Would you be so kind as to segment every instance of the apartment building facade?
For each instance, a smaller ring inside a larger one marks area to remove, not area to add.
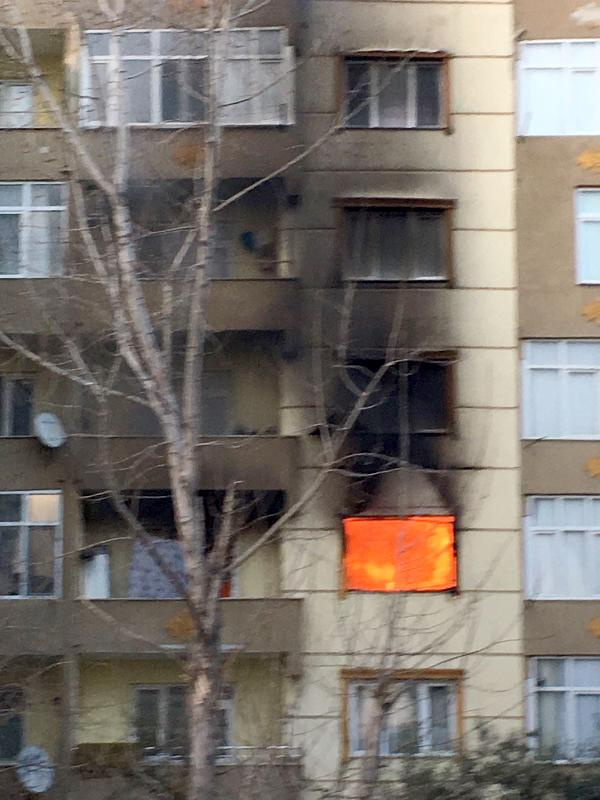
[[[287,797],[358,780],[374,686],[383,671],[404,699],[383,727],[384,777],[393,780],[405,754],[451,754],[485,722],[500,735],[523,729],[525,706],[522,617],[520,467],[519,438],[512,3],[331,0],[274,0],[245,15],[225,68],[220,190],[225,198],[261,182],[223,213],[206,314],[211,335],[205,356],[200,494],[208,521],[218,518],[220,497],[232,479],[240,482],[249,509],[236,544],[238,555],[253,547],[273,520],[298,501],[299,509],[275,537],[245,560],[222,589],[225,686],[220,704],[222,788],[225,796],[251,783],[267,796]],[[128,375],[118,376],[123,397],[110,403],[108,439],[90,394],[8,346],[10,339],[52,354],[56,329],[84,331],[91,349],[104,342],[105,309],[83,267],[76,203],[82,197],[91,227],[103,228],[103,204],[85,161],[74,159],[69,124],[102,169],[111,169],[118,104],[110,93],[110,72],[123,70],[131,147],[130,210],[137,226],[136,257],[149,274],[148,304],[156,312],[161,284],[151,269],[179,244],[180,210],[189,205],[202,156],[202,96],[184,89],[202,81],[204,53],[196,6],[173,2],[150,16],[147,8],[128,9],[120,56],[105,20],[84,4],[22,5],[34,57],[66,115],[62,124],[11,57],[0,69],[0,282],[0,330],[4,332],[1,417],[0,542],[4,728],[0,737],[0,761],[11,766],[24,745],[42,746],[58,769],[55,790],[102,800],[114,789],[125,751],[174,762],[185,750],[183,656],[188,625],[182,600],[107,500],[106,453],[131,497],[131,505],[175,574],[182,568],[156,422],[128,398]],[[378,370],[382,375],[333,467],[329,464],[328,437]],[[59,416],[69,434],[65,443],[51,450],[39,442],[39,414]],[[532,495],[545,493],[531,477]]]

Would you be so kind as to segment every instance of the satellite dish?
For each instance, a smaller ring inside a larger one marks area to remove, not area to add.
[[[28,746],[21,750],[18,757],[16,770],[19,779],[23,785],[29,792],[37,794],[45,792],[51,787],[54,777],[54,768],[47,754],[42,748],[35,746]]]
[[[34,420],[34,428],[35,434],[41,443],[48,448],[55,449],[63,445],[66,439],[66,434],[63,426],[56,414],[45,412],[37,415]]]

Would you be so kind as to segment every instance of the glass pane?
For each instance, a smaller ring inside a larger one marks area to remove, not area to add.
[[[410,362],[408,381],[410,427],[411,432],[443,431],[447,429],[449,424],[448,414],[446,366],[429,362]]]
[[[570,372],[567,376],[567,395],[566,399],[568,416],[568,424],[566,432],[570,435],[593,435],[600,432],[597,420],[598,416],[596,387],[597,377],[596,373],[580,372]]]
[[[106,122],[107,114],[109,93],[114,89],[114,81],[110,79],[109,65],[106,63],[92,63],[90,67],[90,75],[91,83],[89,96],[82,97],[85,117],[88,122]]]
[[[142,749],[151,753],[159,750],[159,691],[156,689],[138,689],[136,693],[136,732],[138,742]]]
[[[206,39],[204,33],[195,31],[174,30],[172,31],[162,31],[161,36],[160,51],[161,55],[170,56],[175,56],[180,55],[184,56],[203,55],[206,53]]]
[[[526,112],[523,118],[523,134],[528,136],[543,135],[560,135],[565,132],[563,123],[564,109],[563,74],[561,70],[543,69],[527,70],[525,78],[525,106]]]
[[[596,367],[600,367],[600,343],[593,341],[571,341],[567,343],[567,361],[570,366],[578,367],[583,366]]]
[[[595,71],[571,71],[570,92],[572,115],[572,131],[579,134],[596,133],[600,127],[600,112],[598,107],[596,90],[597,80]]]
[[[591,524],[596,531],[600,531],[600,498],[593,498],[591,501]]]
[[[411,753],[417,753],[419,746],[419,742],[416,707],[417,703],[416,686],[412,684],[407,684],[394,704],[385,721],[385,727],[384,742],[387,736],[388,754]]]
[[[532,562],[529,566],[531,573],[531,591],[533,596],[540,597],[551,597],[560,594],[556,578],[557,539],[555,534],[538,533],[532,536],[531,557]]]
[[[591,584],[591,594],[598,596],[600,593],[600,535],[592,535],[589,539],[589,557],[588,570],[589,580]]]
[[[200,427],[202,432],[209,435],[226,435],[230,430],[231,375],[224,371],[206,371],[203,376],[204,382],[201,392],[201,423]]]
[[[526,343],[524,350],[528,365],[549,366],[558,365],[560,360],[560,350],[558,342],[550,341],[530,341]]]
[[[124,56],[151,55],[151,34],[148,32],[125,32],[120,39],[121,45],[121,54]]]
[[[24,744],[23,705],[23,692],[19,689],[6,688],[0,690],[0,760],[6,761],[15,760]]]
[[[559,371],[537,369],[530,372],[530,407],[525,410],[528,418],[527,435],[532,437],[557,436],[563,432],[560,417]]]
[[[538,710],[539,714],[538,729],[540,754],[545,758],[556,759],[566,756],[565,695],[559,692],[539,692],[538,697]]]
[[[216,722],[216,739],[218,748],[226,748],[232,746],[232,741],[230,719],[230,710],[226,703],[222,703],[216,710],[217,721]]]
[[[184,88],[187,98],[187,112],[186,121],[194,122],[206,119],[206,100],[204,94],[205,88],[205,73],[206,65],[204,61],[186,61],[187,68],[185,74],[186,82]]]
[[[281,30],[259,30],[258,49],[259,55],[280,55],[281,49]]]
[[[364,278],[381,277],[382,244],[381,227],[387,219],[385,212],[381,213],[364,209],[352,209],[346,211],[347,252],[348,270],[350,275]],[[398,240],[401,236],[400,229],[402,224],[399,215],[389,223],[387,231],[389,236]],[[388,258],[388,269],[392,271],[392,259],[398,257],[398,253],[405,249],[396,247],[387,248],[392,251]],[[393,276],[398,279],[397,262],[393,261]]]
[[[15,128],[27,127],[33,124],[33,90],[31,85],[6,84],[0,88],[0,126]]]
[[[51,595],[54,591],[54,578],[55,558],[54,554],[55,534],[55,527],[29,527],[28,577],[29,595]]]
[[[0,596],[14,596],[20,594],[20,582],[21,564],[19,550],[19,528],[0,527]]]
[[[582,528],[586,526],[585,511],[585,502],[584,498],[568,497],[562,500],[562,504],[563,526],[573,528]]]
[[[59,494],[30,494],[27,498],[27,518],[29,522],[39,522],[56,523],[59,521],[60,511],[60,502],[61,498]]]
[[[565,686],[565,659],[555,659],[545,658],[543,659],[538,659],[537,665],[538,677],[538,685],[546,687],[550,687]]]
[[[407,90],[409,70],[406,64],[401,63],[393,65],[383,65],[377,68],[378,82],[379,127],[406,127],[409,123],[407,116]]]
[[[410,277],[408,273],[411,246],[409,214],[403,210],[386,211],[382,210],[375,212],[367,212],[371,217],[372,223],[367,227],[368,236],[365,242],[366,247],[364,255],[365,262],[368,266],[368,272],[371,276],[389,280],[404,280]]]
[[[583,221],[579,223],[579,237],[578,241],[579,247],[579,280],[583,282],[590,281],[596,282],[600,280],[600,220],[596,221]]]
[[[568,49],[568,56],[571,67],[595,67],[597,62],[597,50],[595,42],[578,41],[580,42],[570,42]]]
[[[429,693],[431,706],[431,747],[433,751],[448,751],[453,749],[452,734],[450,728],[450,691],[448,687],[440,687],[434,686],[429,689]]]
[[[20,207],[22,204],[22,184],[0,184],[0,206],[11,207]]]
[[[12,425],[8,435],[15,436],[27,436],[31,435],[32,402],[33,388],[33,381],[17,379],[12,382]]]
[[[600,191],[594,190],[578,190],[576,194],[576,206],[578,215],[596,215],[600,216]]]
[[[271,62],[256,63],[257,82],[255,92],[257,97],[259,110],[259,123],[264,124],[275,124],[285,122],[287,111],[286,84],[282,77],[282,65],[279,61]]]
[[[253,122],[253,115],[251,98],[254,93],[255,83],[252,79],[251,63],[244,60],[236,61],[229,60],[226,65],[222,111],[223,124],[248,124]]]
[[[252,41],[252,37],[255,31],[251,30],[236,30],[230,29],[225,35],[226,58],[247,58],[251,53]]]
[[[182,121],[184,118],[184,109],[182,103],[182,99],[181,82],[182,78],[180,73],[182,62],[176,61],[166,61],[162,64],[161,71],[161,94],[162,116],[162,121]]]
[[[205,119],[205,101],[203,95],[204,87],[203,83],[205,64],[201,61],[167,61],[162,64],[161,75],[161,94],[162,120],[168,122],[191,122]]]
[[[373,687],[365,684],[355,684],[352,688],[352,711],[351,728],[353,737],[352,748],[353,752],[364,752],[367,748],[368,744],[369,728],[374,718],[375,710],[375,702],[373,696]]]
[[[151,122],[151,67],[149,61],[124,61],[123,66],[124,78],[125,112],[128,122],[133,123]]]
[[[600,695],[577,695],[576,699],[576,754],[577,758],[598,758],[600,754]]]
[[[31,189],[32,195],[32,205],[41,207],[56,206],[64,206],[63,190],[64,184],[44,183],[38,184],[33,184]]]
[[[600,658],[590,658],[588,659],[574,659],[572,663],[572,685],[576,687],[591,688],[596,688],[600,689]]]
[[[168,698],[166,732],[167,740],[166,744],[168,752],[174,755],[184,755],[187,751],[187,720],[186,693],[184,687],[168,687]]]
[[[15,275],[20,273],[19,242],[20,216],[16,214],[0,214],[0,274],[10,274]]]
[[[345,124],[350,127],[369,127],[369,107],[370,81],[369,64],[364,62],[346,61],[347,73],[347,112],[348,118]]]
[[[586,577],[586,557],[585,536],[584,532],[575,532],[571,531],[563,534],[564,545],[562,555],[564,560],[559,569],[561,588],[566,595],[571,597],[586,596],[591,592]]]
[[[418,64],[416,68],[417,80],[417,125],[420,127],[434,127],[440,124],[440,81],[441,69],[439,65],[435,64]]]
[[[90,56],[109,56],[109,49],[110,35],[107,33],[86,33],[86,42]]]
[[[555,515],[557,507],[556,505],[557,501],[552,498],[539,498],[534,501],[533,510],[533,515],[532,524],[536,527],[553,527],[555,523]]]
[[[563,55],[563,45],[560,41],[555,43],[526,43],[522,45],[521,59],[524,66],[551,67],[561,66]]]
[[[30,214],[31,224],[29,230],[29,249],[27,255],[27,271],[29,275],[38,276],[45,276],[59,274],[62,270],[62,227],[63,211],[35,211]]]
[[[445,272],[444,263],[444,212],[420,212],[415,212],[415,240],[414,245],[415,257],[413,261],[413,270],[412,279],[437,278],[444,277]]]
[[[6,522],[21,521],[21,499],[23,497],[19,494],[0,494],[0,522]]]

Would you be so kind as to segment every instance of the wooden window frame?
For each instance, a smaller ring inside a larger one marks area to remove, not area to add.
[[[344,52],[339,55],[337,74],[337,95],[338,123],[341,128],[347,131],[422,131],[452,133],[451,123],[450,78],[449,64],[451,56],[447,51],[391,50],[366,50]],[[440,74],[440,125],[435,127],[392,127],[348,126],[346,109],[347,93],[348,89],[346,63],[350,59],[359,59],[376,61],[427,61],[439,63],[441,67]]]
[[[389,672],[389,678],[394,682],[409,681],[454,684],[454,718],[456,741],[456,746],[453,754],[444,756],[451,759],[462,752],[464,736],[464,707],[463,688],[465,673],[460,669],[396,669]],[[364,759],[365,755],[351,753],[350,706],[350,687],[352,683],[368,682],[375,683],[385,670],[370,668],[341,668],[340,674],[342,702],[341,725],[342,747],[342,762],[347,763],[352,759]],[[380,758],[391,759],[414,758],[411,754],[380,755]],[[433,757],[445,757],[435,753],[430,753]],[[422,757],[426,753],[417,755]]]
[[[354,283],[378,286],[385,284],[401,284],[412,287],[428,288],[433,287],[452,287],[454,283],[454,263],[453,240],[455,199],[391,197],[377,197],[357,196],[355,197],[335,197],[332,204],[337,211],[337,234],[336,251],[339,255],[338,266],[344,283]],[[383,210],[396,208],[415,209],[431,209],[443,212],[444,224],[444,243],[443,262],[445,269],[445,275],[439,279],[409,280],[397,279],[393,280],[351,277],[346,275],[346,264],[348,259],[347,246],[347,219],[346,210],[358,208],[378,208]]]

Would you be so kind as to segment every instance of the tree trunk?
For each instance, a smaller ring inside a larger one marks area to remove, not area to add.
[[[187,800],[213,800],[216,796],[215,773],[215,761],[217,737],[216,710],[218,695],[220,689],[219,682],[220,654],[216,643],[195,642],[190,648],[188,668],[189,682],[188,704],[189,756],[189,774]]]

